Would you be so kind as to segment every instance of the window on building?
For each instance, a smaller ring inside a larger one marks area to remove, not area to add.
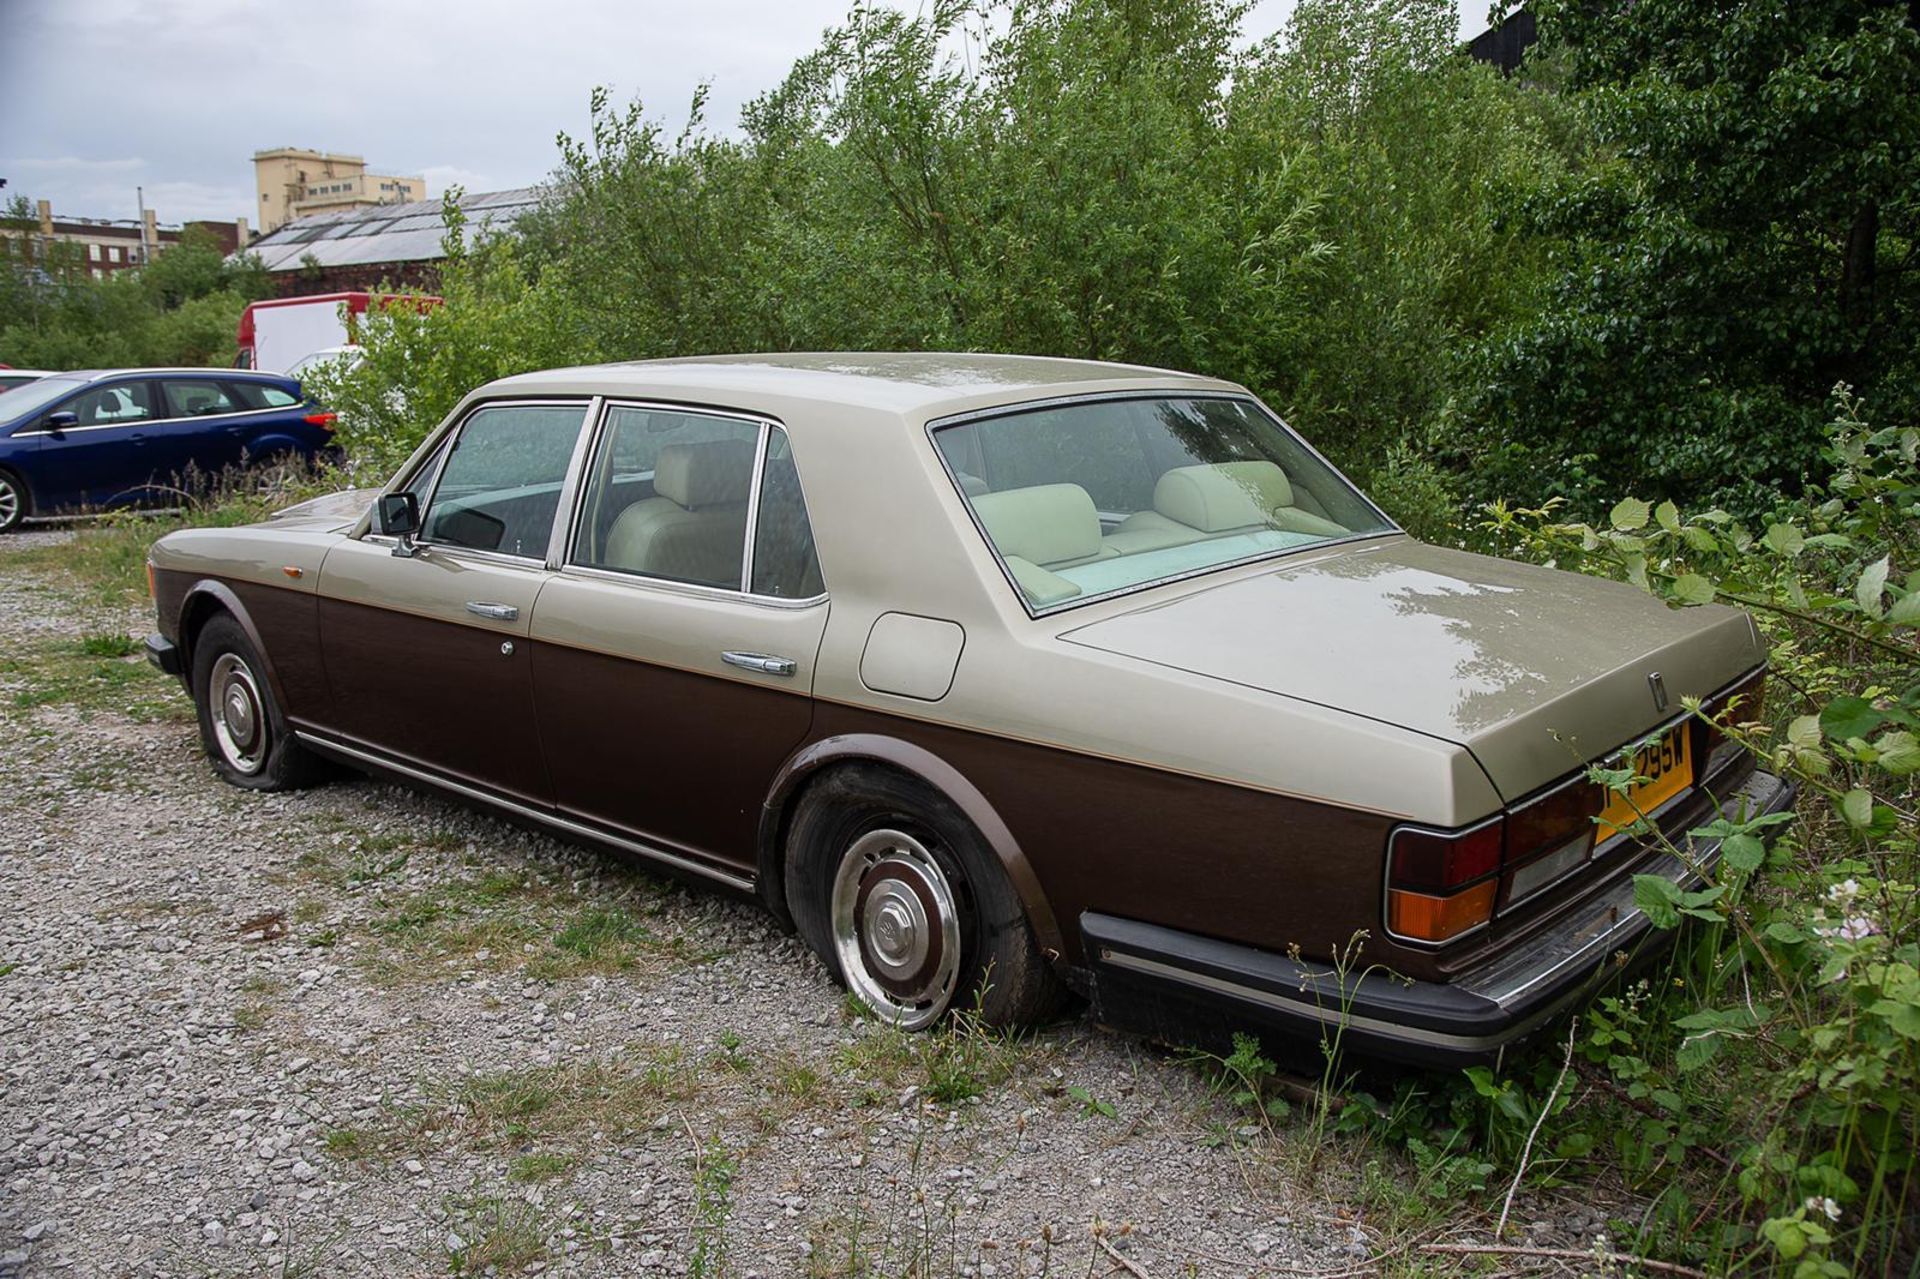
[[[97,262],[101,260],[101,246],[95,242],[88,245],[88,256],[90,261]]]
[[[110,246],[108,250],[108,258],[111,263],[120,263],[122,259],[122,249],[118,246]]]

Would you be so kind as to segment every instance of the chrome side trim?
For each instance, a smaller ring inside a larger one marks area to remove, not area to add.
[[[743,596],[752,593],[754,549],[757,538],[757,525],[766,458],[771,439],[771,425],[762,420],[755,451],[746,516],[745,539],[743,550],[740,591]]]
[[[710,586],[576,564],[566,564],[559,570],[562,576],[617,583],[632,588],[754,605],[759,607],[797,610],[814,607],[826,602],[830,596],[824,593],[805,599],[799,599],[743,594],[735,588]]]
[[[387,771],[398,773],[439,789],[454,793],[581,839],[612,845],[634,854],[703,877],[750,894],[756,885],[751,879],[657,847],[612,834],[553,813],[549,813],[360,748],[305,730],[295,730],[294,737],[324,751],[335,753]]]

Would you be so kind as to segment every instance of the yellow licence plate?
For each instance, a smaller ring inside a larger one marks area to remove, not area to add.
[[[1596,844],[1603,843],[1645,816],[1649,817],[1662,805],[1692,785],[1693,773],[1689,751],[1689,724],[1683,721],[1632,751],[1632,767],[1637,780],[1625,794],[1611,793],[1607,807],[1597,821]]]

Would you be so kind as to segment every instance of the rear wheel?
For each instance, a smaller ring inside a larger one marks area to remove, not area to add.
[[[786,893],[798,929],[846,988],[884,1019],[908,1031],[935,1025],[951,1008],[977,1006],[984,1021],[1003,1026],[1030,1024],[1058,1010],[1065,992],[1040,952],[1020,902],[993,852],[957,808],[929,787],[886,770],[853,766],[831,773],[809,788],[792,823],[786,866]]]
[[[10,532],[17,528],[30,512],[30,500],[24,483],[15,475],[5,470],[0,470],[0,533]]]
[[[228,783],[243,788],[270,791],[298,788],[320,779],[320,762],[294,739],[264,677],[264,664],[236,619],[225,613],[208,620],[193,641],[193,689],[203,745],[218,775]]]

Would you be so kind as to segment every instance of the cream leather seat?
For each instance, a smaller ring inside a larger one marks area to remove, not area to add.
[[[1153,493],[1156,515],[1208,535],[1268,527],[1326,537],[1343,536],[1352,530],[1298,506],[1293,489],[1285,472],[1274,462],[1259,460],[1180,467],[1162,474]]]
[[[748,497],[753,473],[754,444],[745,440],[668,445],[656,459],[653,483],[656,496],[633,503],[620,512],[608,533],[603,567],[701,584],[738,587],[741,578]]]
[[[1089,493],[1078,484],[1062,483],[1024,487],[980,494],[973,499],[974,509],[1003,556],[1020,558],[1049,569],[1070,566],[1114,554],[1103,547],[1100,517]]]

